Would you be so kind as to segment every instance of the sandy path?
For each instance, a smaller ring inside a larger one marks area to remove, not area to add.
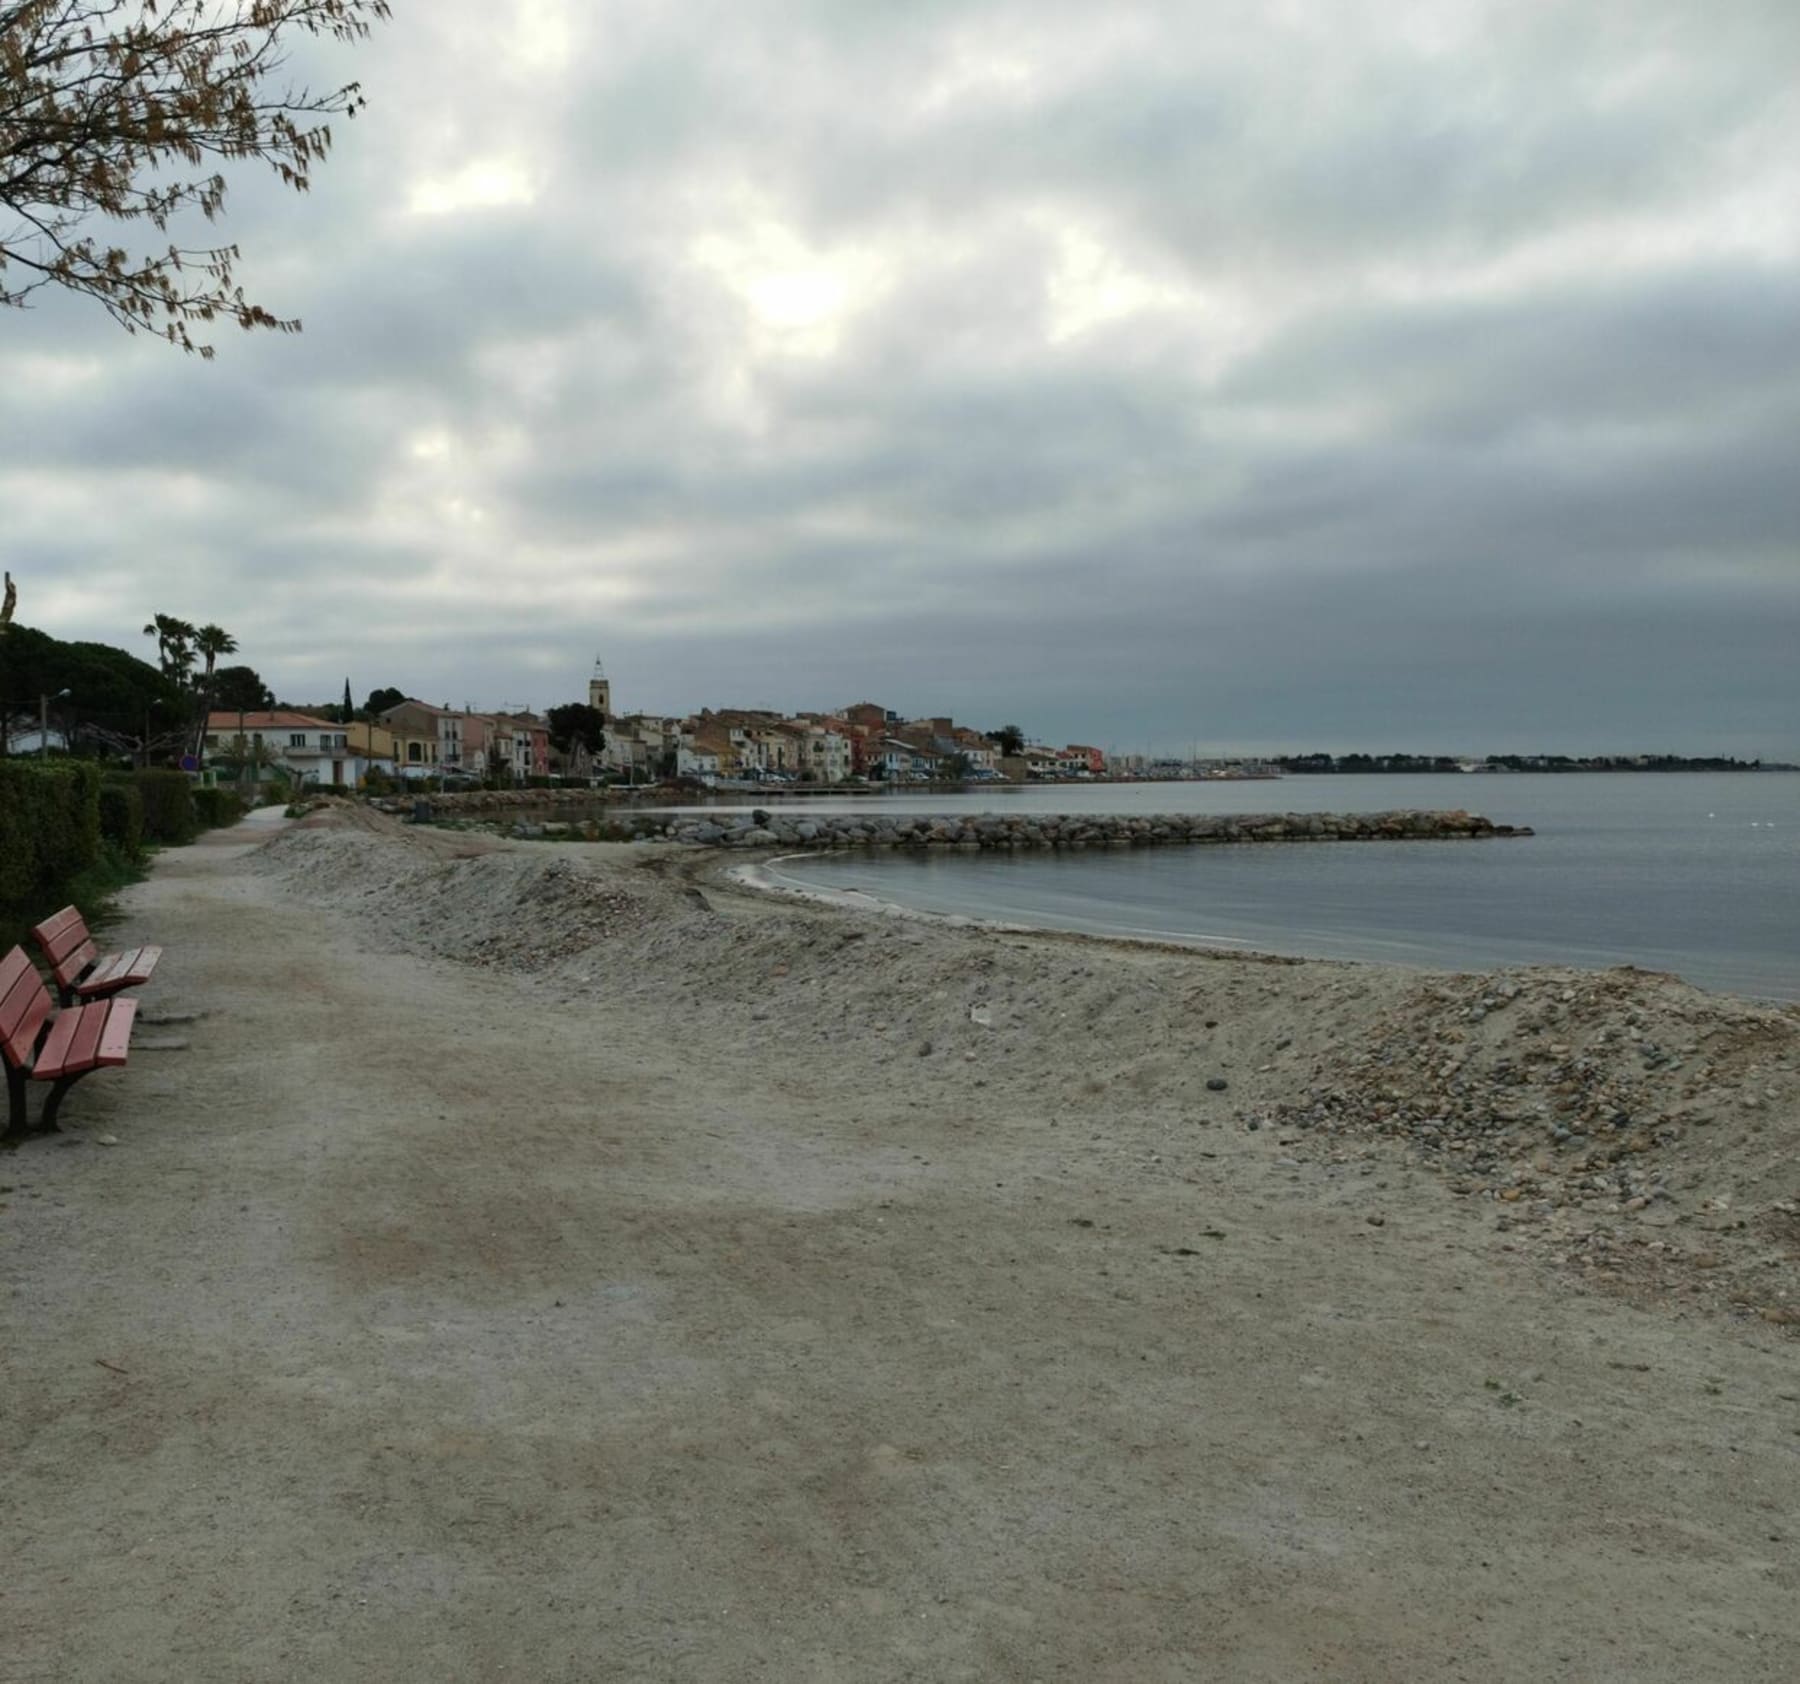
[[[182,1051],[145,1051],[70,1096],[70,1142],[34,1141],[0,1163],[6,1447],[0,1680],[1036,1680],[1115,1681],[1790,1680],[1800,1631],[1800,1374],[1782,1337],[1570,1295],[1517,1266],[1433,1184],[1277,1158],[1266,1138],[1213,1128],[1198,1147],[1117,1089],[1068,1095],[1051,1113],[1025,1084],[921,1088],[845,1046],[769,1052],[655,977],[612,999],[380,949],[356,923],[251,870],[238,832],[169,856],[128,900],[126,928],[169,947],[147,1011],[202,1011]]]

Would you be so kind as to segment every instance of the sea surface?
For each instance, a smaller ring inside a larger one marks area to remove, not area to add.
[[[1289,777],[1275,782],[1041,786],[807,801],[810,810],[1114,812],[1365,812],[1397,808],[1466,808],[1499,822],[1534,826],[1534,838],[1454,842],[1251,845],[989,855],[931,852],[785,857],[771,873],[796,887],[854,891],[916,909],[1036,926],[1289,954],[1450,969],[1546,962],[1599,968],[1621,964],[1674,972],[1707,989],[1800,1000],[1800,773]]]

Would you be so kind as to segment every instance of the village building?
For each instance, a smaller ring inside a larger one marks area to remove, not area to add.
[[[203,741],[207,760],[228,762],[258,781],[266,781],[277,769],[294,779],[331,787],[354,787],[361,783],[372,765],[392,766],[350,742],[350,727],[299,712],[274,710],[235,712],[210,712]]]
[[[405,739],[407,754],[402,766],[402,776],[481,776],[485,771],[485,731],[477,715],[410,698],[380,713],[379,722]]]

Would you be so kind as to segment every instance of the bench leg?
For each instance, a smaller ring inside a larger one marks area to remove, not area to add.
[[[23,1072],[8,1064],[6,1068],[8,1095],[8,1123],[4,1139],[9,1142],[15,1142],[25,1134],[26,1080]]]
[[[63,1076],[53,1082],[43,1107],[35,1132],[60,1132],[57,1120],[57,1113],[64,1094],[89,1071],[84,1071]]]

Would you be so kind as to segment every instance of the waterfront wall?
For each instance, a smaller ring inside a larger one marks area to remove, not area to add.
[[[518,823],[509,832],[520,837],[654,841],[719,848],[777,848],[793,850],[954,848],[975,851],[1148,847],[1169,845],[1465,839],[1530,836],[1531,828],[1502,825],[1464,811],[1395,811],[1370,814],[1128,815],[977,814],[929,815],[866,813],[830,814],[760,810],[746,814],[621,815],[585,824]]]

